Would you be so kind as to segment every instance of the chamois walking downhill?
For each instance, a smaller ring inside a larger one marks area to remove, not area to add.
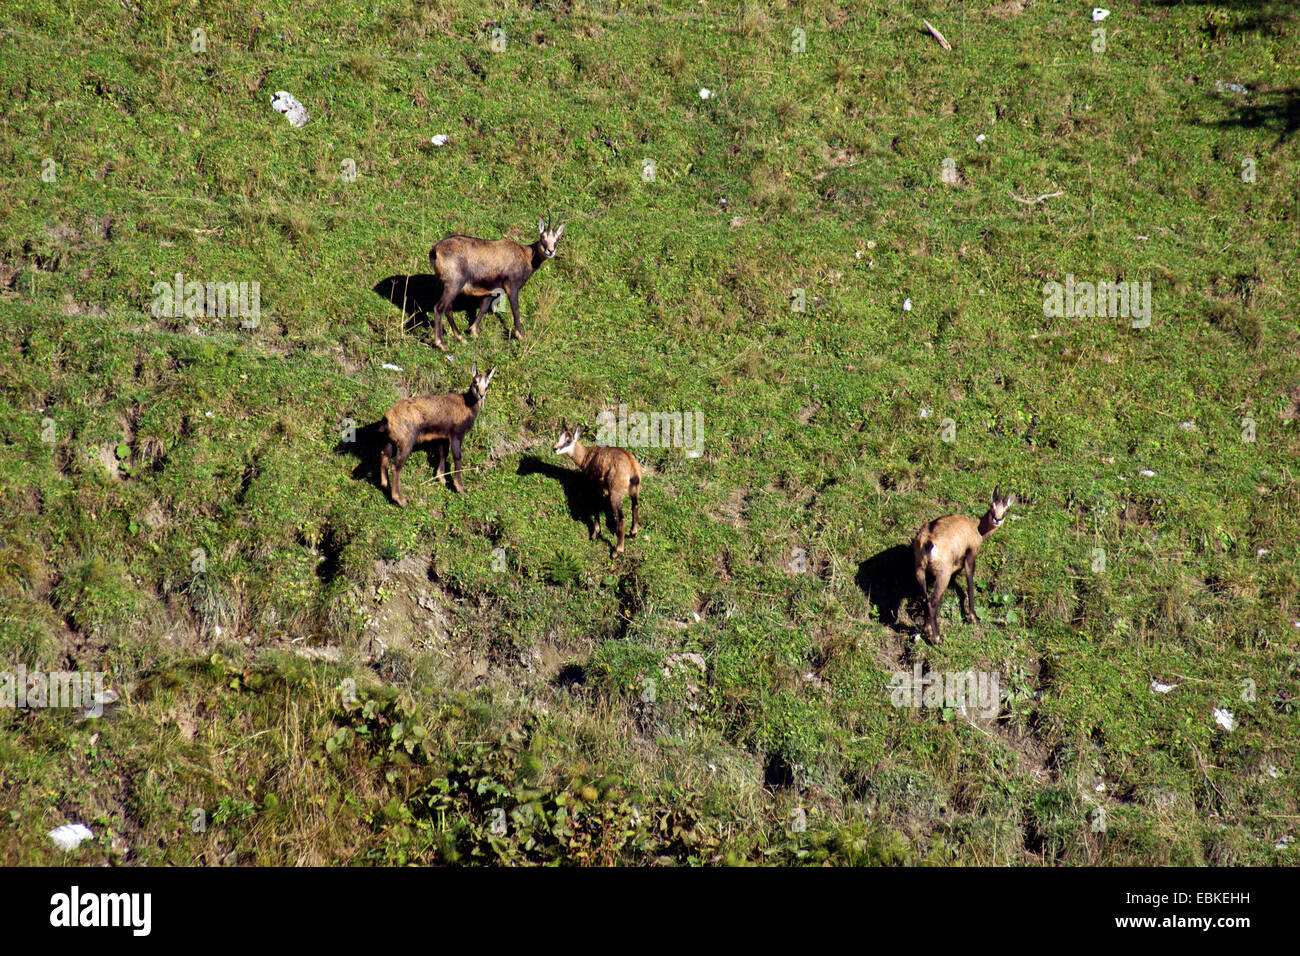
[[[464,294],[480,298],[478,312],[468,330],[471,337],[477,337],[479,321],[500,294],[507,295],[514,319],[513,339],[523,339],[518,302],[519,291],[535,271],[555,254],[557,243],[564,233],[565,223],[553,228],[549,211],[546,221],[539,220],[539,239],[526,246],[508,239],[488,240],[452,234],[438,242],[430,252],[431,266],[443,284],[442,295],[434,310],[434,346],[444,350],[442,323],[445,316],[457,341],[464,341],[452,315],[452,306],[457,297]]]
[[[950,581],[959,569],[964,569],[966,581],[966,601],[963,610],[968,622],[975,621],[974,590],[974,574],[977,556],[983,543],[1001,524],[1016,501],[1015,493],[1003,498],[1000,486],[994,490],[988,510],[979,521],[960,515],[946,516],[928,523],[918,530],[911,544],[916,580],[927,606],[926,627],[935,645],[942,643],[938,617],[940,605]],[[933,579],[933,588],[927,586],[927,578]]]
[[[572,430],[564,423],[554,451],[558,454],[571,456],[584,475],[601,490],[603,497],[607,498],[616,523],[617,541],[613,555],[624,554],[624,523],[623,502],[625,497],[630,498],[632,506],[632,526],[627,536],[635,537],[639,530],[639,498],[642,474],[641,466],[630,452],[622,448],[606,446],[585,447],[579,442],[580,428]],[[591,515],[589,540],[594,540],[599,532],[599,515]]]
[[[461,494],[466,491],[461,476],[462,443],[475,421],[496,369],[485,375],[478,374],[476,362],[471,373],[472,379],[469,389],[463,394],[456,393],[407,398],[396,402],[386,413],[380,429],[387,440],[381,447],[380,464],[380,485],[390,491],[392,501],[401,508],[407,504],[400,490],[400,471],[416,445],[432,440],[438,443],[437,479],[443,479],[449,445],[454,464],[452,475],[454,489]]]

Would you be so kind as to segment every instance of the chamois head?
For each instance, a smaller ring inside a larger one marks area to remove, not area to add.
[[[580,433],[580,428],[571,430],[567,424],[562,423],[562,430],[553,452],[558,455],[568,454],[572,452],[578,440]]]
[[[554,257],[557,244],[564,232],[565,224],[561,223],[557,228],[552,228],[551,224],[552,218],[552,211],[548,210],[548,217],[544,220],[539,220],[539,233],[540,237],[538,241],[541,251],[548,259]]]
[[[991,499],[989,512],[994,529],[1004,521],[1009,510],[1016,502],[1016,496],[1013,492],[1008,496],[1003,496],[999,485],[994,489]]]
[[[473,399],[474,404],[481,402],[485,396],[489,385],[495,374],[495,367],[488,375],[482,375],[477,372],[477,365],[475,361],[472,370],[472,381],[469,392]]]

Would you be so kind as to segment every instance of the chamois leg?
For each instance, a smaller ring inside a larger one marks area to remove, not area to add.
[[[629,495],[632,505],[632,526],[628,533],[629,537],[636,537],[639,531],[639,491],[631,491]]]
[[[923,606],[927,608],[926,620],[923,630],[928,628],[929,624],[928,610],[929,600],[929,596],[928,575],[924,568],[919,566],[915,568],[915,578],[917,586],[921,596]]]
[[[444,311],[444,316],[452,334],[456,341],[463,343],[466,340],[459,330],[455,318],[455,312],[452,304],[448,304]]]
[[[381,449],[379,468],[379,473],[381,488],[387,490],[389,487],[389,478],[388,473],[390,465],[390,460],[394,452],[394,444],[390,441]]]
[[[974,576],[976,556],[973,552],[968,552],[965,559],[964,563],[967,597],[968,622],[973,623],[977,621],[974,602]]]
[[[943,577],[936,577],[934,585],[928,605],[928,616],[927,625],[931,632],[932,638],[932,643],[936,645],[941,644],[943,639],[940,632],[939,616],[942,600],[948,585],[949,581]]]
[[[610,508],[615,522],[617,539],[613,554],[618,555],[624,552],[625,527],[624,514],[622,505],[623,499],[623,494],[613,494],[610,498]]]
[[[447,316],[451,324],[450,312],[456,297],[460,290],[455,283],[448,283],[444,285],[443,295],[434,309],[434,345],[439,349],[445,351],[445,346],[443,340],[443,317]],[[455,329],[454,322],[451,327]]]
[[[459,493],[465,493],[466,491],[461,475],[462,441],[460,437],[453,436],[450,440],[450,448],[452,457],[454,462],[453,479],[453,487]]]
[[[456,341],[463,343],[466,341],[465,337],[461,334],[457,326],[454,316],[454,311],[449,310],[446,314],[446,319],[451,332]]]
[[[393,502],[400,507],[405,507],[406,501],[402,495],[400,488],[400,472],[411,452],[414,442],[409,445],[403,443],[397,447],[396,454],[392,459],[392,470],[390,491]]]
[[[508,297],[514,320],[514,326],[512,337],[517,340],[521,340],[524,338],[521,326],[519,313],[518,298],[519,291],[518,287],[512,286],[507,289]]]
[[[447,449],[447,442],[443,439],[438,439],[434,441],[437,458],[436,465],[436,478],[441,481],[445,477],[446,471]]]
[[[471,338],[477,338],[479,333],[478,330],[478,325],[497,297],[496,295],[488,295],[481,298],[477,314],[468,331]]]

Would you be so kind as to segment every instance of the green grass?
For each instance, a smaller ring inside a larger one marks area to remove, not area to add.
[[[72,858],[149,863],[635,863],[1288,864],[1274,844],[1295,831],[1300,594],[1300,327],[1296,320],[1298,29],[1287,4],[1143,2],[1112,13],[1102,53],[1081,4],[753,3],[427,3],[205,3],[10,3],[0,38],[0,496],[0,660],[7,667],[102,670],[123,699],[93,722],[62,710],[0,712],[0,863],[60,863],[46,830],[76,820],[97,832]],[[447,232],[526,240],[549,205],[569,223],[557,255],[522,291],[525,342],[511,343],[492,314],[481,337],[445,356],[373,287],[388,277],[428,272],[428,249]],[[643,532],[617,560],[572,517],[552,448],[562,420],[586,426],[619,406],[703,415],[703,455],[644,448]],[[974,625],[947,598],[940,647],[917,641],[913,606],[892,619],[863,587],[925,520],[980,512],[997,482],[1024,502],[981,551]],[[408,509],[391,507],[341,437],[407,394],[464,389],[472,363],[500,370],[465,449],[467,496],[439,484],[422,453],[403,472]],[[919,663],[938,672],[990,671],[1006,693],[994,720],[890,704],[890,677]],[[1151,282],[1152,319],[1045,317],[1043,284],[1064,279]],[[180,273],[194,282],[259,282],[262,319],[154,317],[152,286]],[[269,107],[280,88],[304,102],[312,119],[296,130]],[[947,53],[920,26],[924,16],[946,34]]]

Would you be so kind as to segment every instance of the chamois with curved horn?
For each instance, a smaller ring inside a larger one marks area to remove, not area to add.
[[[498,296],[504,294],[508,297],[514,320],[513,338],[523,340],[518,300],[520,290],[534,272],[555,254],[557,245],[564,232],[565,223],[553,228],[550,210],[545,221],[539,220],[539,238],[528,246],[507,239],[489,240],[454,234],[439,241],[430,252],[431,266],[443,284],[443,293],[434,310],[435,346],[443,350],[442,320],[446,318],[457,341],[464,341],[451,314],[454,300],[462,294],[480,298],[477,315],[468,330],[471,337],[477,337],[479,321]]]
[[[466,490],[461,477],[462,443],[475,421],[496,369],[485,375],[478,374],[476,362],[471,372],[472,380],[467,392],[406,398],[395,403],[386,413],[380,429],[387,440],[381,447],[380,462],[380,481],[383,488],[390,489],[392,501],[400,507],[406,503],[400,489],[400,471],[416,445],[429,441],[437,442],[438,453],[437,478],[444,478],[448,445],[454,462],[453,488],[463,494]]]
[[[613,555],[623,554],[625,533],[623,502],[625,498],[630,499],[632,506],[632,526],[627,535],[635,538],[639,531],[639,497],[641,489],[642,469],[635,457],[624,448],[605,446],[583,446],[579,440],[581,429],[562,424],[562,429],[554,450],[557,455],[569,455],[589,481],[608,503],[616,525],[617,540]],[[589,536],[593,541],[599,532],[599,515],[590,515]]]
[[[911,544],[913,554],[916,580],[927,605],[926,629],[932,636],[934,644],[942,643],[938,618],[940,605],[949,583],[959,569],[964,569],[966,582],[966,601],[963,611],[969,623],[975,621],[974,590],[974,574],[977,556],[983,543],[1003,522],[1009,510],[1016,502],[1016,494],[1003,497],[999,485],[994,491],[987,511],[979,521],[960,515],[945,516],[928,523],[918,530]],[[927,586],[927,578],[933,580],[933,588]]]

